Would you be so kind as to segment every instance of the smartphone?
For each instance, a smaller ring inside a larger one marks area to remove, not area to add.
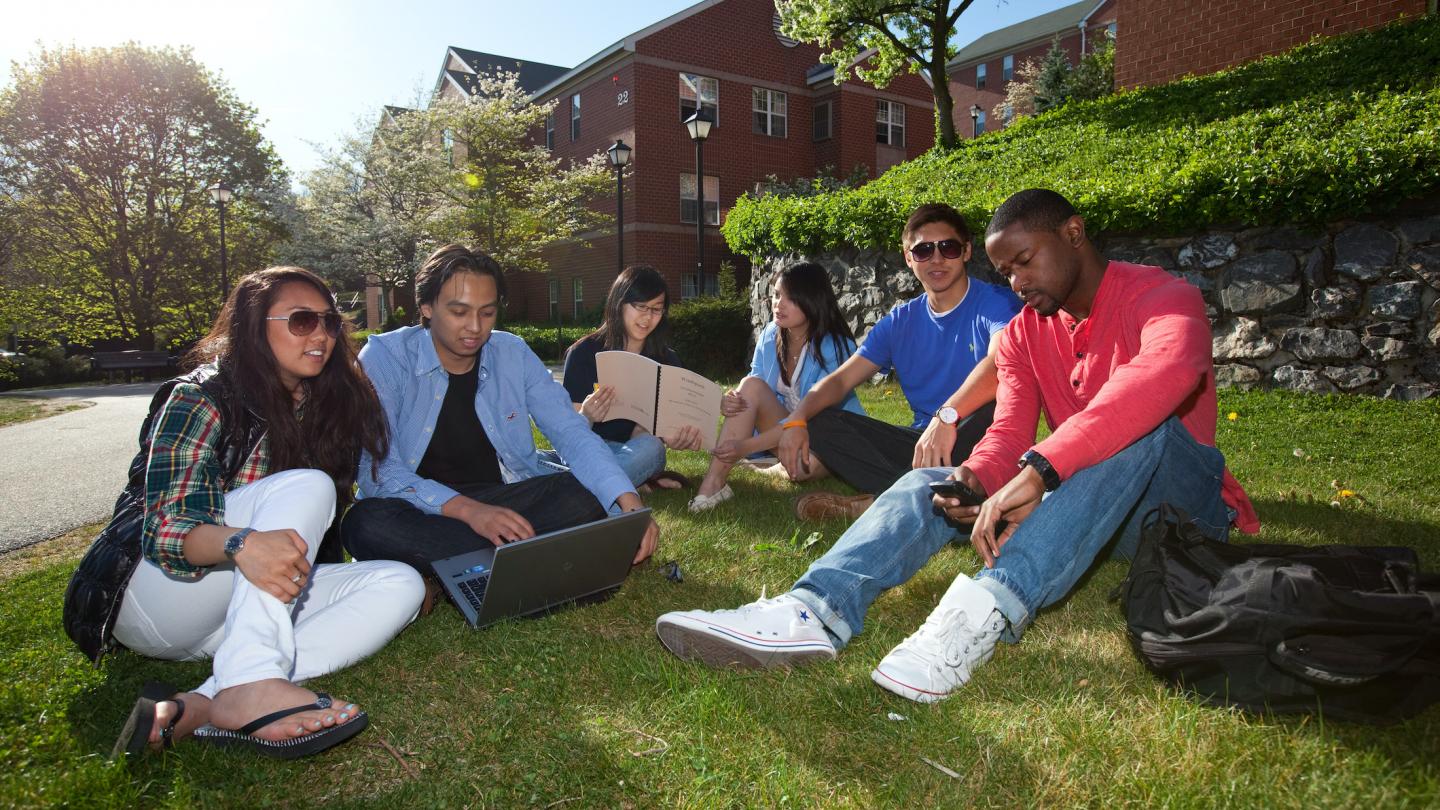
[[[985,498],[962,482],[952,479],[947,479],[939,481],[931,482],[929,486],[933,494],[948,497],[958,498],[962,506],[978,506],[984,502]]]

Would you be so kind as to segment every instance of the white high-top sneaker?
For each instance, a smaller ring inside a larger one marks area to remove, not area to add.
[[[957,578],[919,629],[890,652],[871,673],[872,680],[885,689],[917,702],[932,703],[944,699],[970,680],[973,670],[990,659],[1007,620],[996,608],[994,596],[970,577],[962,574]]]
[[[791,594],[787,593],[773,598],[764,598],[732,610],[671,612],[660,616],[656,622],[656,632],[663,644],[675,655],[688,660],[697,660],[714,667],[737,665],[744,668],[764,668],[801,665],[817,659],[833,660],[837,652],[821,622],[815,617],[809,607]]]

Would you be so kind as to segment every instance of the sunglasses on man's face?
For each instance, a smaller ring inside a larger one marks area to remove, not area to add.
[[[909,248],[909,252],[916,262],[926,262],[930,260],[938,247],[941,257],[948,259],[959,259],[963,253],[965,243],[955,239],[943,239],[945,240],[919,242]]]
[[[338,338],[341,333],[343,322],[342,318],[337,312],[327,311],[323,313],[310,310],[295,310],[287,316],[267,316],[266,321],[286,321],[288,330],[293,336],[307,336],[314,332],[323,319],[325,331],[331,338]]]

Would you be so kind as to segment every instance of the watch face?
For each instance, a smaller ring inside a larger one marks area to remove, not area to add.
[[[937,411],[937,416],[943,424],[953,425],[958,422],[958,412],[952,407],[946,406]]]

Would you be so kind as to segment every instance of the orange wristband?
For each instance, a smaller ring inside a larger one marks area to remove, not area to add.
[[[794,420],[789,420],[782,423],[782,430],[797,427],[807,427],[807,422],[803,419],[792,419]]]

